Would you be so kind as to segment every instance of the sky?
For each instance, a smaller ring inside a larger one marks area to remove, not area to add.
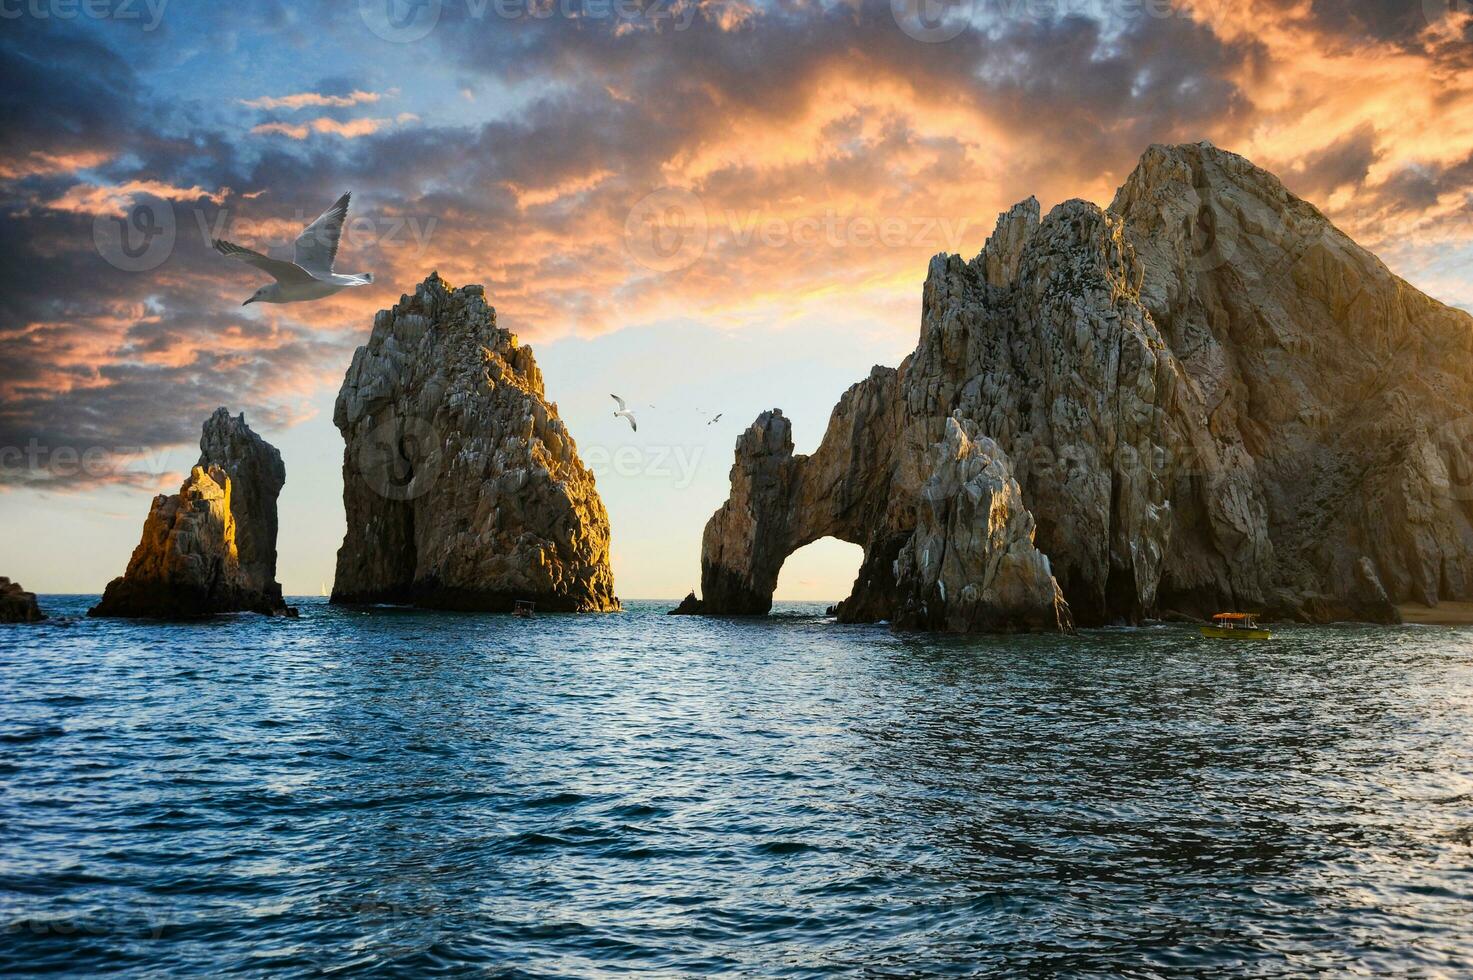
[[[279,578],[288,594],[316,594],[330,579],[343,532],[341,439],[331,422],[334,395],[374,316],[435,270],[453,284],[482,283],[502,325],[530,344],[611,516],[616,590],[625,598],[678,598],[698,583],[701,528],[724,499],[735,437],[762,410],[779,406],[792,420],[799,453],[816,448],[836,398],[875,364],[896,364],[915,346],[926,263],[938,251],[976,255],[1000,211],[1032,194],[1047,208],[1075,196],[1106,204],[1149,143],[1209,140],[1267,167],[1410,282],[1447,303],[1473,308],[1473,0],[876,0],[757,3],[746,0],[237,0],[0,0],[0,572],[41,593],[96,593],[125,567],[154,493],[178,490],[209,412],[225,404],[282,451],[288,476],[280,502]],[[208,248],[212,236],[288,256],[296,231],[349,189],[354,199],[337,269],[374,272],[375,285],[309,304],[240,306],[263,279]],[[823,540],[788,559],[777,598],[842,599],[860,562],[857,546]],[[611,391],[623,394],[640,412],[638,434],[612,415]]]

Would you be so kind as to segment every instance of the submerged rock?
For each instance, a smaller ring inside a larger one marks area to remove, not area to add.
[[[0,576],[0,623],[36,623],[47,618],[40,608],[34,594],[23,589],[19,583],[13,582],[7,577]]]
[[[815,539],[831,535],[866,549],[858,579],[836,614],[844,621],[902,620],[935,628],[993,628],[985,611],[987,562],[958,561],[954,578],[921,576],[922,600],[907,577],[926,567],[924,540],[960,533],[955,513],[935,510],[938,460],[955,424],[970,443],[987,437],[1009,462],[1041,551],[1076,621],[1094,624],[1239,608],[1312,621],[1351,618],[1395,622],[1397,602],[1473,599],[1473,318],[1416,292],[1263,170],[1206,144],[1150,148],[1107,210],[1075,199],[1042,217],[1033,198],[1009,210],[978,257],[936,256],[926,278],[919,345],[897,370],[878,368],[843,395],[813,456],[793,456],[787,419],[766,411],[738,441],[730,498],[705,527],[701,589],[706,613],[765,613],[786,555]]]
[[[335,405],[334,421],[346,441],[343,472],[347,531],[339,553],[332,597],[334,603],[391,603],[453,609],[511,611],[516,600],[533,600],[541,611],[601,611],[618,609],[609,557],[609,521],[595,485],[554,405],[545,399],[543,380],[530,349],[500,327],[480,285],[452,288],[434,273],[409,296],[376,316],[369,342],[356,351]]]
[[[239,610],[290,616],[276,574],[277,499],[286,477],[280,454],[247,426],[243,415],[233,417],[222,406],[204,423],[200,457],[177,494],[155,496],[140,539],[124,575],[110,582],[100,603],[88,612],[92,617],[192,618]]]

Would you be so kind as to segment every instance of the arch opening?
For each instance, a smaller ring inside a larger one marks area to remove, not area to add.
[[[864,549],[859,545],[826,535],[795,550],[784,559],[779,571],[777,585],[773,594],[774,602],[823,602],[828,605],[836,604],[849,596],[864,558]]]

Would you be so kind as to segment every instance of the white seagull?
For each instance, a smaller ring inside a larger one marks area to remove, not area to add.
[[[294,258],[292,262],[276,259],[224,240],[212,240],[215,250],[228,257],[239,259],[270,274],[277,281],[260,288],[241,305],[247,305],[253,302],[287,303],[321,299],[347,288],[367,285],[373,282],[372,273],[338,274],[332,271],[349,205],[350,193],[345,193],[335,204],[304,229],[294,243]]]
[[[630,424],[632,429],[637,432],[637,424],[633,412],[627,408],[625,400],[616,394],[610,394],[618,405],[618,409],[613,414],[616,418],[621,417],[625,418]]]

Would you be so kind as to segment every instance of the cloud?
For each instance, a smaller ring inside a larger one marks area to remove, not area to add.
[[[134,205],[138,197],[145,195],[166,201],[178,201],[189,202],[207,200],[219,205],[228,193],[228,189],[211,192],[199,186],[177,187],[158,180],[133,180],[118,184],[94,184],[80,183],[71,186],[62,194],[47,202],[45,206],[53,210],[83,214],[91,216],[113,214],[122,216]]]
[[[264,109],[285,109],[294,110],[307,107],[350,107],[355,105],[376,103],[386,96],[382,93],[355,90],[346,95],[332,95],[310,92],[299,93],[280,97],[263,97],[247,100],[240,100],[241,104],[251,108]]]
[[[110,158],[109,154],[101,151],[77,150],[67,153],[50,153],[42,151],[31,151],[7,158],[0,158],[0,180],[13,180],[34,176],[51,176],[76,172],[95,168],[107,162]]]
[[[1372,167],[1380,158],[1375,127],[1367,121],[1329,145],[1306,154],[1280,175],[1290,187],[1302,196],[1323,200],[1345,186],[1357,191],[1364,186]]]
[[[304,140],[314,133],[337,136],[346,139],[353,139],[374,134],[397,120],[382,118],[363,118],[344,121],[323,117],[300,124],[292,124],[277,122],[258,124],[250,130],[252,134],[261,135],[280,134],[296,140]],[[417,118],[409,114],[401,114],[397,122],[407,122]]]
[[[1473,64],[1469,64],[1469,17],[1419,18],[1403,4],[1345,0],[1183,0],[1169,17],[1098,17],[1064,3],[1061,16],[1006,15],[1038,5],[981,3],[975,25],[944,44],[920,43],[899,28],[888,0],[692,6],[683,26],[613,18],[473,19],[471,5],[444,4],[441,25],[420,43],[370,45],[355,5],[278,8],[270,19],[216,5],[189,12],[124,57],[120,39],[57,33],[0,38],[0,121],[13,136],[0,156],[0,447],[34,437],[68,445],[188,443],[216,403],[244,408],[270,425],[290,424],[310,398],[335,385],[374,312],[436,268],[453,282],[485,282],[501,323],[535,342],[682,318],[732,330],[821,319],[913,333],[918,289],[931,253],[978,250],[997,212],[1033,193],[1048,205],[1075,195],[1106,202],[1148,143],[1210,139],[1275,170],[1350,232],[1413,270],[1473,242]],[[375,273],[379,285],[315,304],[242,314],[237,304],[253,287],[249,271],[213,255],[206,240],[219,233],[259,248],[287,248],[296,231],[346,188],[356,196],[339,263]],[[204,52],[192,70],[250,59],[251,49],[222,56],[203,41],[235,31],[242,43],[312,51],[314,64],[373,65],[372,74],[283,80],[283,94],[214,104],[191,89],[176,49],[194,43]],[[108,266],[92,247],[92,219],[148,196],[173,208],[179,239],[167,261],[146,274]],[[646,246],[676,230],[693,234],[689,260],[670,265]],[[392,95],[404,101],[402,114],[346,118]],[[376,79],[415,77],[400,95]]]

